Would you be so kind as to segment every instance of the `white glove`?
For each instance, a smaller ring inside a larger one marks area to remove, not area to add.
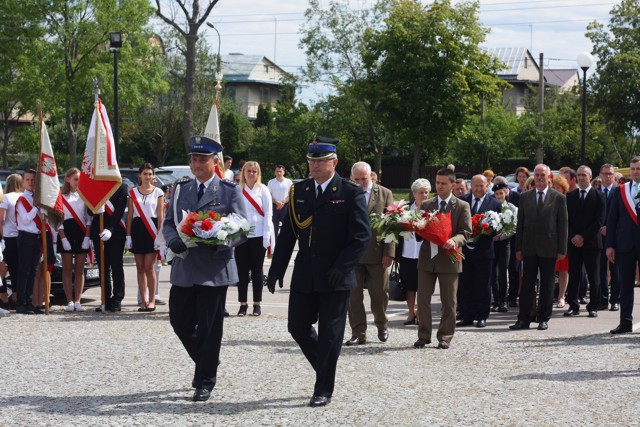
[[[82,243],[81,247],[84,251],[85,250],[89,249],[90,245],[90,238],[87,236],[85,236]]]
[[[266,249],[268,249],[270,245],[270,239],[267,237],[263,237],[263,247]]]
[[[65,237],[66,238],[62,238],[61,240],[63,248],[66,251],[71,251],[71,245],[67,238]]]
[[[125,249],[130,250],[132,247],[132,243],[131,236],[126,236],[125,245]]]
[[[1,240],[0,241],[0,252],[3,252],[4,251],[6,247],[4,239],[3,239]]]
[[[99,236],[101,240],[106,242],[107,241],[111,238],[112,234],[110,230],[106,229],[105,228]]]

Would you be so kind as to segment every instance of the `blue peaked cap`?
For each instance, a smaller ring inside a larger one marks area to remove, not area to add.
[[[192,136],[189,140],[190,151],[188,154],[211,155],[223,151],[222,145],[217,141],[209,137],[203,136]]]
[[[314,135],[309,142],[309,145],[307,157],[309,159],[322,159],[327,158],[337,153],[336,145],[340,142],[338,139],[331,138]]]

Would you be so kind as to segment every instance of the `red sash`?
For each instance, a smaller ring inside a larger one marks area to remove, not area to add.
[[[105,205],[105,209],[108,214],[112,216],[114,215],[114,208],[113,204],[109,201],[107,201]],[[126,230],[126,225],[122,218],[121,217],[118,224],[125,230]]]
[[[243,188],[242,192],[245,197],[251,204],[261,216],[265,216],[264,212],[261,208],[248,192],[247,192],[245,188]]]
[[[625,207],[635,224],[638,225],[638,220],[635,208],[631,194],[631,187],[634,182],[630,182],[621,186],[620,185],[620,190],[621,198]]]
[[[20,202],[28,213],[33,209],[33,207],[23,195],[18,198],[18,202]],[[39,230],[42,230],[42,222],[39,216],[37,214],[34,218],[34,222],[35,222]],[[15,215],[16,219],[16,223],[17,225],[18,221],[19,216],[17,212],[17,203],[16,205],[16,210]],[[46,225],[45,224],[46,228],[49,232],[52,232],[50,227],[48,223]]]
[[[77,213],[74,209],[65,198],[66,197],[61,197],[63,204],[71,214],[80,228],[81,228],[82,232],[86,235],[87,231],[86,225],[82,222]]]
[[[134,206],[137,211],[139,216],[142,220],[144,225],[152,239],[155,240],[157,235],[157,229],[155,225],[150,218],[148,218],[146,213],[141,207],[133,189],[132,188],[129,192],[131,198]]]

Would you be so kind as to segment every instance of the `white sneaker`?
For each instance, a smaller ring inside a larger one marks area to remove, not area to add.
[[[81,302],[75,302],[74,305],[75,311],[80,312],[86,311],[85,310],[80,303]]]
[[[67,306],[65,307],[65,311],[68,312],[72,312],[76,309],[75,308],[74,302],[69,302]]]
[[[10,311],[2,308],[0,308],[0,316],[5,316],[10,314]]]

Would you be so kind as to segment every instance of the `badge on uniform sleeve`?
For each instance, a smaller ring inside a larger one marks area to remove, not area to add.
[[[307,186],[305,189],[305,191],[309,191],[309,187]]]
[[[338,191],[337,190],[337,187],[333,187],[332,190],[334,192]]]

